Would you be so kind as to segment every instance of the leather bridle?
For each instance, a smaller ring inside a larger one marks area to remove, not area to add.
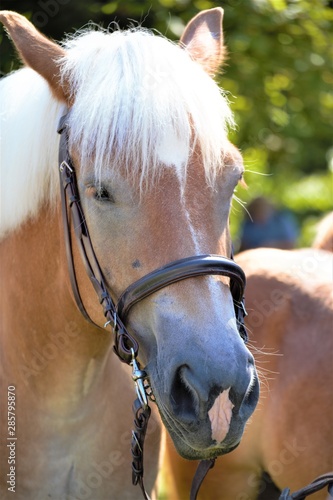
[[[148,498],[143,485],[143,444],[150,413],[147,396],[152,398],[147,373],[141,369],[137,361],[139,346],[137,341],[125,326],[127,316],[131,308],[140,301],[161,289],[176,282],[193,277],[212,275],[221,275],[230,278],[230,290],[232,294],[238,330],[243,340],[247,342],[247,335],[244,323],[245,310],[244,303],[245,275],[242,269],[231,259],[217,255],[199,255],[174,261],[146,275],[129,286],[115,303],[108,291],[107,285],[95,254],[80,199],[75,170],[68,148],[69,131],[68,122],[68,113],[60,119],[58,131],[61,135],[59,150],[59,165],[62,212],[66,250],[70,280],[76,304],[86,320],[99,328],[103,328],[91,319],[85,308],[80,295],[73,260],[71,226],[74,231],[76,243],[78,247],[88,276],[96,292],[106,319],[104,326],[112,325],[114,337],[114,351],[122,361],[132,366],[132,377],[135,383],[138,399],[134,402],[135,426],[132,443],[133,468],[133,484],[140,484],[144,497]],[[196,498],[198,489],[207,472],[215,462],[211,461],[201,461],[199,473],[193,482],[191,498]]]

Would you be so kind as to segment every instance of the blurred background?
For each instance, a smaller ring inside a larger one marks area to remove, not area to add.
[[[25,15],[43,33],[57,41],[85,26],[91,21],[106,28],[115,21],[122,29],[139,23],[144,27],[153,28],[172,40],[179,39],[186,23],[201,10],[220,6],[224,7],[224,33],[229,56],[226,64],[217,78],[220,85],[227,92],[238,128],[230,133],[230,138],[242,152],[246,168],[245,180],[248,188],[239,186],[236,195],[240,202],[234,200],[231,217],[231,228],[236,249],[250,247],[243,240],[255,222],[258,207],[281,220],[287,236],[283,247],[306,246],[311,244],[318,220],[333,207],[333,146],[332,142],[333,108],[332,86],[333,82],[333,2],[321,0],[228,0],[224,2],[204,0],[136,0],[114,1],[78,0],[1,0],[1,8],[13,10]],[[3,75],[19,67],[19,62],[2,27],[0,29],[1,71]],[[266,246],[278,246],[278,235],[272,235],[273,240]],[[249,222],[246,210],[250,212],[254,223]],[[266,229],[261,225],[259,229],[266,234]],[[261,239],[258,231],[254,239]],[[259,224],[264,224],[261,214]]]

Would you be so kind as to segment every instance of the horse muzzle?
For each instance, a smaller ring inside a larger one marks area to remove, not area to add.
[[[244,431],[245,424],[253,412],[257,404],[259,396],[259,383],[252,356],[249,352],[246,369],[241,374],[237,373],[237,379],[232,383],[229,377],[224,375],[224,370],[213,365],[208,370],[197,365],[195,371],[187,362],[175,368],[169,389],[165,391],[165,381],[161,382],[164,390],[160,390],[159,385],[154,383],[154,376],[150,377],[151,384],[161,417],[172,439],[179,454],[185,459],[204,459],[213,458],[228,453],[238,446]]]

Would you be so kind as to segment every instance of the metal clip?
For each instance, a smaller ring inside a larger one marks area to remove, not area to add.
[[[113,332],[116,333],[117,327],[117,313],[115,310],[113,318]]]
[[[147,376],[147,374],[144,370],[140,370],[139,366],[135,358],[135,354],[133,348],[131,348],[132,356],[131,367],[132,365],[132,378],[135,384],[137,396],[140,402],[143,409],[148,408],[148,401],[146,391],[145,392],[144,380]]]
[[[113,327],[112,328],[114,334],[116,332],[117,324],[117,313],[115,312],[114,311],[113,320],[109,320],[104,324],[104,328],[106,328],[109,324],[110,326],[112,322],[113,323]]]
[[[62,173],[66,167],[71,173],[73,173],[73,169],[70,167],[66,161],[62,161],[62,163],[61,163],[59,168]]]

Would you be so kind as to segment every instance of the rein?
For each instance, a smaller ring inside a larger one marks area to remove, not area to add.
[[[308,496],[319,491],[327,486],[328,488],[329,497],[333,498],[333,472],[325,474],[320,476],[313,480],[310,484],[295,492],[290,495],[290,488],[285,488],[278,500],[303,500]]]

